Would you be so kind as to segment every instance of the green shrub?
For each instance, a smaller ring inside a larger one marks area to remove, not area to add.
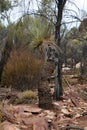
[[[30,90],[22,92],[19,94],[17,101],[16,99],[16,102],[17,104],[26,103],[33,103],[33,101],[37,101],[37,97],[36,93]]]
[[[28,49],[24,48],[19,48],[21,49],[13,50],[7,63],[4,68],[3,74],[2,77],[2,84],[9,87],[9,86],[15,88],[23,90],[26,89],[30,89],[34,86],[36,87],[40,80],[40,73],[42,68],[43,62],[43,61],[37,58],[31,53],[30,53]]]

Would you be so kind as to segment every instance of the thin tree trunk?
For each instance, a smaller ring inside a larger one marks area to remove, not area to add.
[[[85,44],[82,49],[82,57],[81,70],[81,75],[87,77],[87,44]]]
[[[56,73],[55,82],[55,86],[54,91],[55,89],[54,95],[55,93],[54,98],[56,100],[60,100],[60,98],[63,94],[62,80],[62,74],[61,69],[62,71],[61,62],[62,61],[59,61],[56,67]]]
[[[57,4],[58,8],[58,14],[57,12],[58,15],[57,16],[55,28],[55,39],[57,46],[59,46],[61,49],[61,38],[60,34],[61,26],[63,11],[64,7],[67,0],[58,0],[58,6]],[[62,55],[61,57],[62,54],[61,53],[59,59],[56,69],[56,74],[57,72],[56,76],[56,80],[55,93],[55,100],[60,100],[60,98],[63,94],[62,81],[62,58],[61,60]]]

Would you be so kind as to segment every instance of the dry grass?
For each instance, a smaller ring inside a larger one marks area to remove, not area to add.
[[[9,86],[19,89],[23,90],[26,89],[30,89],[34,86],[38,86],[37,85],[40,79],[40,73],[42,68],[43,62],[43,61],[38,59],[31,53],[30,53],[28,49],[20,48],[21,49],[13,50],[7,63],[4,68],[2,79],[3,86],[4,85],[5,85],[9,87]]]
[[[16,101],[17,104],[27,103],[31,103],[29,102],[33,103],[33,101],[37,101],[37,97],[36,93],[30,90],[22,92],[19,94],[19,97]]]

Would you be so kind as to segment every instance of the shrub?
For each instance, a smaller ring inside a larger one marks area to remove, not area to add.
[[[17,104],[26,103],[33,103],[33,101],[37,101],[37,97],[36,93],[30,90],[22,92],[19,94],[17,101],[16,99],[16,102]]]
[[[42,67],[43,63],[42,60],[39,59],[34,56],[28,49],[24,48],[20,48],[16,50],[15,49],[12,51],[9,59],[6,65],[5,65],[2,77],[2,84],[8,86],[8,87],[11,86],[11,87],[23,90],[26,89],[30,89],[34,86],[36,87],[39,82],[40,78],[40,74]]]

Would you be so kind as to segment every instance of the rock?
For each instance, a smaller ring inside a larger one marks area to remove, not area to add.
[[[38,108],[26,107],[24,108],[24,112],[31,112],[33,114],[38,114],[42,112],[42,109]]]
[[[46,114],[48,114],[52,111],[48,110],[45,110],[43,112]]]
[[[60,106],[59,103],[55,102],[53,102],[53,108],[57,110],[60,110]]]
[[[22,112],[20,114],[19,112],[19,117],[23,118],[27,118],[32,116],[32,113]]]
[[[87,130],[87,127],[84,127],[84,130]]]
[[[64,67],[63,69],[62,67],[62,72],[70,71],[70,68],[68,67]]]
[[[52,115],[47,115],[46,117],[48,121],[51,120],[55,119],[54,118],[54,116]]]
[[[10,123],[6,121],[1,124],[0,125],[0,130],[21,130],[15,126],[15,125]]]
[[[24,108],[21,106],[15,106],[13,110],[13,112],[18,114],[19,113],[24,112]]]
[[[48,123],[45,118],[41,117],[35,117],[31,118],[26,120],[27,119],[23,119],[24,126],[25,125],[29,126],[28,127],[28,129],[30,127],[34,130],[48,130],[49,128],[48,127]],[[29,130],[30,130],[31,129],[29,129]]]
[[[38,114],[42,112],[42,109],[40,108],[29,106],[22,105],[24,106],[20,106],[14,107],[14,110],[18,112],[16,113],[25,112],[31,113],[34,114]]]
[[[77,113],[75,116],[75,118],[81,117],[81,114]]]
[[[79,63],[81,62],[77,63],[75,67],[77,68],[75,69],[79,69],[81,67],[81,63]]]
[[[28,130],[28,126],[22,125],[20,126],[21,130]]]
[[[60,111],[64,114],[65,114],[69,115],[70,113],[67,109],[63,109]]]
[[[45,111],[45,113],[48,115],[44,117],[48,118],[46,119],[49,120],[53,120],[54,119],[56,114],[53,112],[49,111]]]

